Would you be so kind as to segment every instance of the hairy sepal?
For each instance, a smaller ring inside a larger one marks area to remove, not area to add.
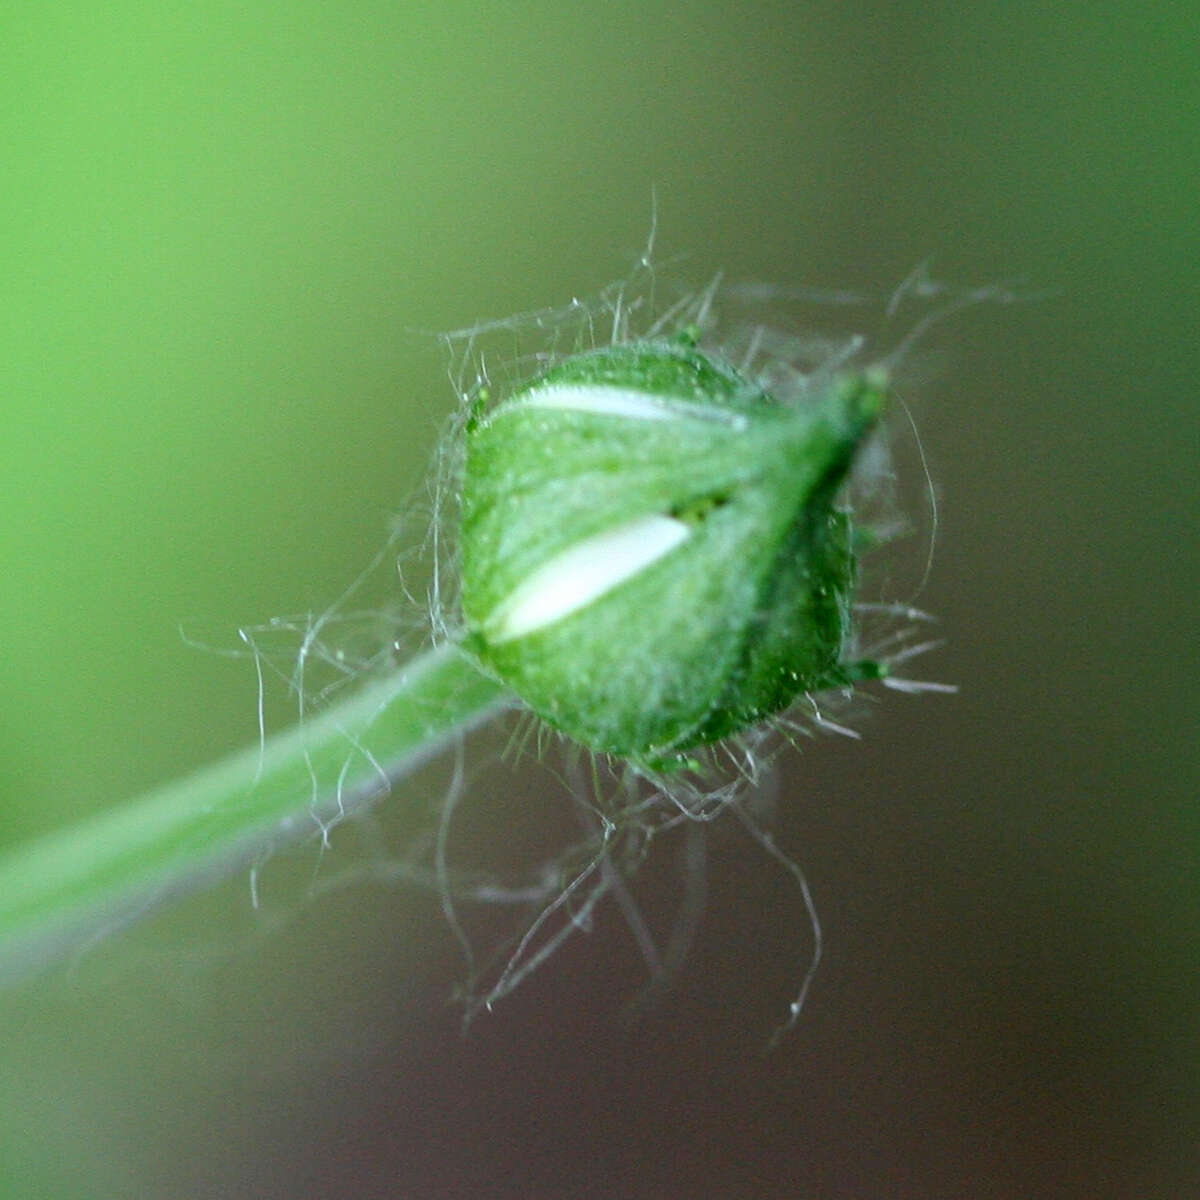
[[[590,748],[657,765],[694,746],[735,734],[790,704],[800,693],[846,682],[840,660],[848,638],[855,565],[848,517],[835,506],[839,488],[883,404],[883,379],[859,375],[839,380],[819,401],[801,406],[780,404],[727,366],[687,344],[651,341],[571,358],[535,380],[476,421],[467,436],[462,525],[463,607],[468,647],[547,722]],[[588,540],[651,516],[683,522],[689,530],[672,548],[579,607],[517,637],[503,632],[503,615],[529,580]]]

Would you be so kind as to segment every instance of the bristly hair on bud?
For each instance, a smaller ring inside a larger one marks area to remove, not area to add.
[[[490,404],[479,401],[467,422],[460,535],[464,646],[547,723],[587,747],[657,770],[688,763],[691,749],[741,733],[786,708],[800,696],[881,674],[878,664],[848,661],[857,566],[851,516],[839,503],[842,487],[885,407],[887,374],[879,369],[831,375],[820,392],[802,401],[781,401],[716,355],[700,349],[690,330],[673,339],[636,340],[567,357]]]
[[[950,685],[898,677],[893,669],[939,644],[915,635],[929,616],[912,606],[928,575],[937,523],[936,501],[916,427],[898,389],[914,382],[914,350],[934,323],[968,305],[1011,298],[1004,289],[951,289],[916,271],[886,302],[856,295],[713,283],[687,292],[656,276],[649,247],[633,274],[593,297],[443,334],[460,402],[434,501],[455,510],[457,535],[430,588],[435,633],[467,656],[535,719],[512,730],[518,748],[533,729],[558,731],[566,744],[563,762],[586,831],[539,880],[536,913],[498,976],[469,1003],[475,1013],[516,989],[611,893],[617,894],[658,989],[680,961],[703,899],[702,829],[726,811],[796,880],[812,926],[812,954],[784,1027],[795,1023],[823,951],[820,925],[804,872],[761,826],[758,785],[772,756],[772,739],[821,729],[857,736],[841,719],[861,681],[912,693],[954,691]],[[881,418],[895,409],[908,419],[927,488],[929,545],[921,579],[903,603],[888,599],[903,584],[890,568],[882,592],[859,598],[859,553],[915,529]],[[627,885],[660,834],[685,828],[689,848],[686,897],[663,949]],[[846,311],[831,334],[813,333],[812,305],[828,317],[831,304]],[[903,307],[907,329],[890,337],[889,327]],[[592,752],[586,774],[578,750]]]

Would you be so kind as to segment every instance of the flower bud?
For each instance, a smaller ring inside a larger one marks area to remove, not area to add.
[[[841,658],[850,632],[850,601],[856,573],[848,515],[835,504],[857,449],[882,411],[886,383],[878,373],[844,377],[813,405],[781,404],[732,369],[684,341],[629,344],[564,360],[474,420],[467,432],[461,539],[466,646],[544,720],[590,748],[660,765],[690,747],[734,734],[787,706],[801,693],[848,682]]]

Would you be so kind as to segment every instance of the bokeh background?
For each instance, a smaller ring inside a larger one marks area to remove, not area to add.
[[[392,518],[416,488],[454,398],[434,331],[585,296],[626,273],[644,247],[656,195],[659,255],[673,277],[837,286],[884,297],[921,260],[953,282],[1027,281],[1036,300],[975,309],[938,331],[945,366],[911,397],[943,507],[935,567],[923,597],[950,642],[923,670],[963,685],[956,699],[888,697],[855,743],[824,738],[783,760],[776,836],[810,873],[829,949],[799,1029],[773,1054],[762,1050],[801,973],[810,942],[798,891],[736,828],[712,831],[708,912],[674,990],[636,1023],[626,1017],[645,971],[615,910],[464,1037],[451,994],[465,969],[435,897],[366,873],[368,836],[403,837],[406,810],[435,805],[446,784],[436,771],[413,782],[377,818],[262,866],[256,911],[245,870],[0,997],[0,1195],[16,1197],[1189,1197],[1200,1194],[1200,817],[1195,740],[1197,182],[1200,112],[1191,4],[604,3],[60,3],[0,11],[1,292],[0,838],[7,844],[95,811],[254,738],[253,666],[184,643],[233,648],[238,627],[325,608],[383,545]],[[531,854],[539,820],[563,820],[563,783],[535,765],[510,766],[486,738],[468,747],[466,808],[476,836]],[[650,896],[678,893],[678,863],[669,852],[650,866]],[[924,551],[917,537],[891,550],[914,578]]]

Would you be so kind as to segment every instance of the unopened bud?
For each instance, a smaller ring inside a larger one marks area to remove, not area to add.
[[[842,660],[849,637],[855,571],[849,516],[835,505],[840,485],[883,406],[887,382],[874,372],[843,377],[813,404],[782,404],[729,367],[685,343],[646,341],[566,359],[477,418],[468,431],[462,517],[463,606],[468,648],[544,720],[590,748],[658,764],[689,748],[734,734],[787,707],[798,695],[847,682]]]

